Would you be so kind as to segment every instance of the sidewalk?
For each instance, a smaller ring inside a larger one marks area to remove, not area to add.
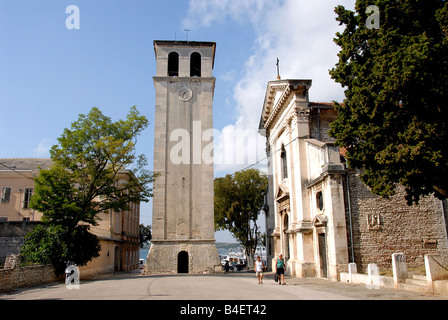
[[[348,298],[359,300],[448,300],[448,296],[438,295],[439,294],[422,293],[409,291],[384,288],[374,289],[368,289],[364,284],[354,284],[339,282],[334,282],[329,280],[317,278],[307,278],[285,277],[286,286],[295,286],[321,292],[334,293],[342,294]],[[272,273],[272,279],[274,277]]]

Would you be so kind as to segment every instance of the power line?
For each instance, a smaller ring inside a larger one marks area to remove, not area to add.
[[[23,176],[24,177],[34,181],[34,178],[32,178],[21,173],[15,170],[14,167],[10,167],[0,162],[0,166],[1,165],[14,172],[15,173],[16,173]]]
[[[234,175],[236,173],[241,172],[250,168],[265,160],[269,158],[270,157],[266,157],[262,159],[240,170],[236,171],[230,175]],[[271,155],[271,156],[276,153],[283,150],[281,149],[287,146],[296,140],[300,138],[298,137],[297,137],[295,138],[286,144],[282,146],[283,147],[277,150],[272,152]]]

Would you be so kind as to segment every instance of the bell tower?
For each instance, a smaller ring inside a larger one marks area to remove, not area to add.
[[[212,42],[168,41],[154,41],[157,70],[153,78],[155,89],[155,101],[154,171],[159,174],[154,183],[153,214],[151,247],[146,262],[143,274],[164,273],[210,273],[222,270],[214,236],[214,204],[212,139],[213,119],[213,100],[215,80],[212,74],[216,44]]]

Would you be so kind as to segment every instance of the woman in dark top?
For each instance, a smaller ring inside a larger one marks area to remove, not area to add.
[[[279,285],[285,285],[284,278],[285,265],[285,261],[281,253],[279,256],[279,258],[277,258],[276,268],[276,272],[279,277],[279,282],[278,280]]]

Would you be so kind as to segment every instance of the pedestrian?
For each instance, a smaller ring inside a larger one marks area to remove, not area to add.
[[[287,284],[284,282],[285,262],[285,259],[284,261],[283,257],[281,253],[279,256],[279,258],[277,258],[276,268],[276,272],[278,276],[278,283],[279,285],[283,285]]]
[[[263,272],[265,268],[263,261],[261,261],[260,256],[257,256],[257,260],[255,263],[255,267],[256,275],[258,280],[258,284],[263,284]]]
[[[226,272],[230,271],[229,270],[229,262],[227,259],[225,262],[225,267],[224,267]]]

